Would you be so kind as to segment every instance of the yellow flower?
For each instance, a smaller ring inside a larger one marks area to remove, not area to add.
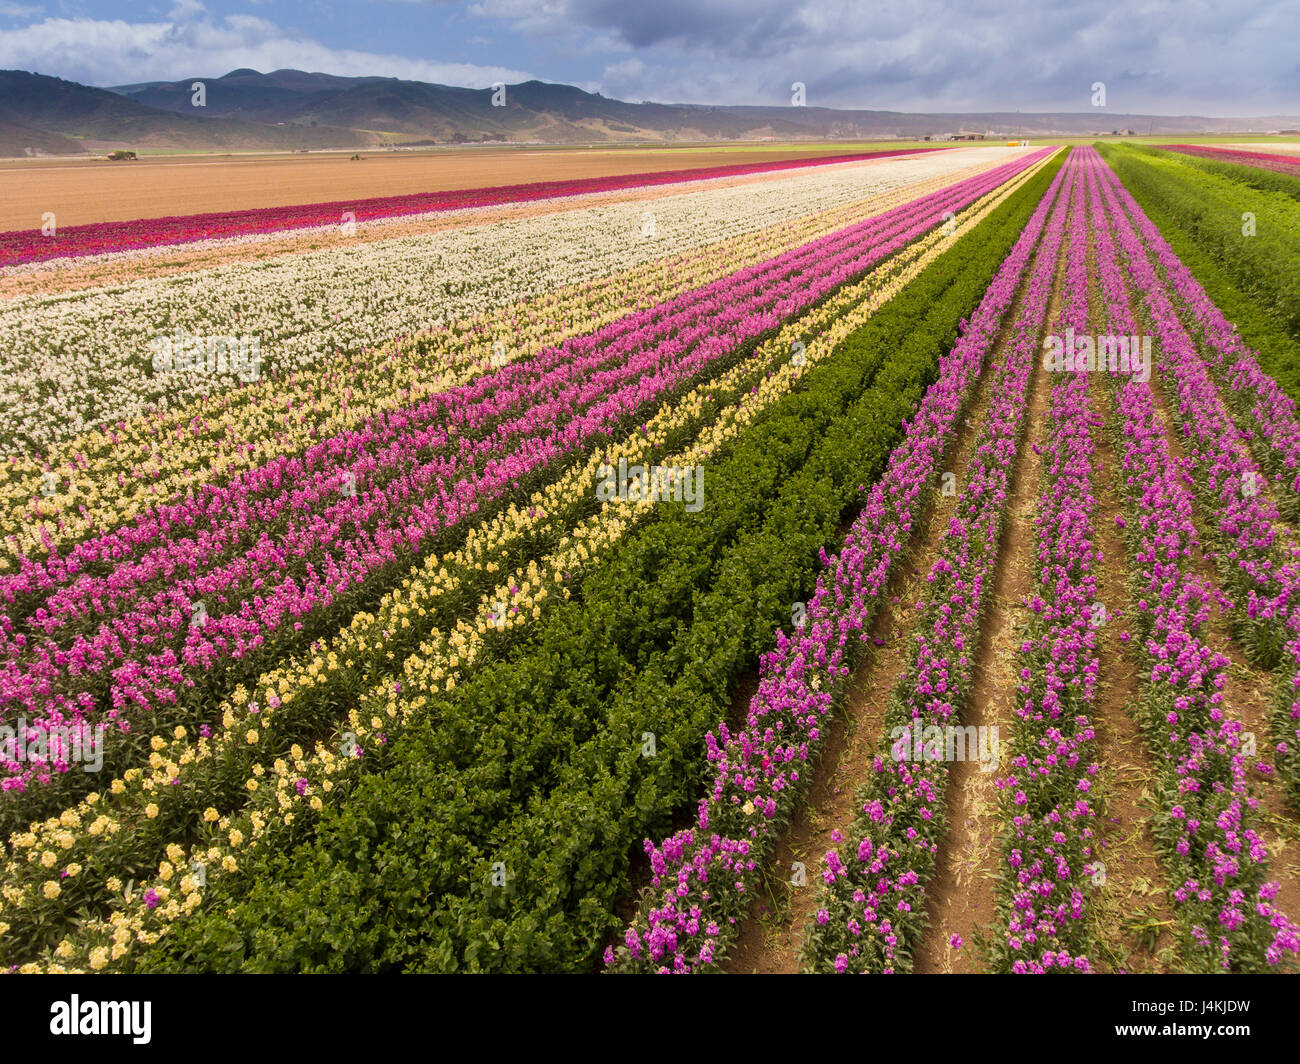
[[[245,735],[246,742],[250,745],[256,744],[258,740],[258,731],[255,729],[248,729]]]
[[[313,796],[310,801],[310,805],[313,810],[318,811],[322,810],[322,802],[319,796]]]
[[[98,947],[91,951],[89,958],[89,965],[91,969],[97,971],[102,969],[108,964],[108,950],[104,947]]]
[[[147,818],[152,819],[157,817],[159,811],[158,806],[154,803],[149,803],[145,809],[145,814]]]
[[[56,861],[56,855],[52,852],[47,850],[42,853],[40,860],[41,865],[46,868],[50,868],[53,867]]]
[[[204,821],[210,823],[215,822],[219,819],[220,815],[216,809],[212,807],[208,807],[204,812],[203,817]]]
[[[237,829],[231,829],[229,833],[229,840],[232,847],[238,847],[242,844],[244,837],[242,833]]]
[[[59,897],[61,893],[61,888],[58,882],[52,880],[45,882],[43,889],[44,896],[48,900],[53,900]]]
[[[122,885],[120,878],[113,876],[108,879],[105,884],[106,887],[109,892],[115,894],[121,891]]]
[[[227,855],[222,862],[223,869],[228,872],[235,872],[237,869],[237,863],[234,857],[230,855]]]

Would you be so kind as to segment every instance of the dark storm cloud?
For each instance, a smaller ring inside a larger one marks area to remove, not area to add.
[[[1111,109],[1197,108],[1223,114],[1300,107],[1300,86],[1292,53],[1300,32],[1300,4],[1275,0],[1249,0],[1231,5],[1167,0],[1089,0],[1067,4],[938,0],[874,3],[821,0],[670,0],[630,3],[625,0],[570,0],[549,5],[552,32],[586,30],[622,55],[605,78],[611,91],[669,99],[753,102],[756,92],[772,103],[788,96],[792,79],[807,84],[809,104],[880,107],[1005,107],[1086,109],[1094,81],[1105,81]]]
[[[1063,3],[1008,0],[356,0],[306,6],[286,0],[169,0],[137,10],[119,0],[77,0],[77,14],[53,14],[54,7],[0,0],[0,64],[104,84],[220,73],[241,65],[265,70],[288,66],[346,74],[379,74],[484,87],[499,79],[568,82],[624,99],[729,104],[789,104],[794,82],[807,86],[806,104],[891,110],[1089,110],[1093,83],[1105,82],[1109,111],[1249,116],[1300,113],[1300,68],[1294,48],[1300,37],[1300,4],[1293,0],[1079,0]]]

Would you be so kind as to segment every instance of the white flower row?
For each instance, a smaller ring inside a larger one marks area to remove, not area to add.
[[[162,244],[94,254],[54,258],[0,267],[0,278],[21,274],[66,270],[91,265],[124,264],[168,256],[198,254],[232,247],[334,236],[341,231],[343,220],[324,224],[246,233],[232,236],[190,241],[176,244]],[[598,204],[602,201],[623,199],[640,189],[636,186],[514,202],[505,202],[445,210],[422,212],[356,220],[351,224],[356,234],[427,222],[453,223],[504,210],[542,207],[562,208],[565,204],[580,200]],[[717,187],[732,179],[725,175],[645,188],[671,195]],[[742,177],[776,179],[781,175],[760,172]],[[855,163],[826,164],[826,169],[859,165]],[[947,149],[947,154],[959,154],[963,149]]]
[[[0,309],[0,422],[6,426],[3,444],[10,452],[40,447],[103,423],[141,414],[165,397],[174,403],[240,384],[234,374],[153,373],[151,341],[165,333],[257,336],[264,370],[292,371],[325,358],[543,293],[895,188],[977,165],[1005,162],[1024,149],[985,148],[850,166],[794,171],[783,180],[703,190],[646,202],[616,203],[364,244],[333,248],[54,295],[18,297]]]

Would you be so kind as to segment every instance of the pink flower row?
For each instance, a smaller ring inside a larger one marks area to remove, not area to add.
[[[1114,395],[1122,426],[1115,436],[1135,523],[1126,527],[1132,553],[1132,567],[1140,582],[1138,628],[1149,669],[1142,712],[1144,728],[1164,777],[1158,796],[1163,813],[1154,826],[1178,885],[1173,893],[1189,933],[1189,944],[1207,968],[1253,967],[1258,960],[1275,965],[1284,951],[1300,949],[1300,939],[1287,919],[1270,905],[1278,884],[1262,882],[1267,848],[1252,824],[1257,803],[1247,783],[1240,722],[1229,720],[1222,706],[1227,657],[1210,649],[1199,635],[1215,602],[1213,589],[1190,570],[1197,535],[1192,520],[1191,478],[1176,469],[1149,383],[1130,378],[1114,385]],[[1108,319],[1113,330],[1125,336],[1136,331],[1129,307],[1129,290],[1120,271],[1116,237],[1130,267],[1138,294],[1158,280],[1141,270],[1146,256],[1120,205],[1119,182],[1092,149],[1085,150],[1089,179],[1105,199],[1095,230],[1100,284],[1108,299]],[[1170,371],[1186,353],[1170,322],[1162,318],[1156,326],[1169,344]]]
[[[1099,669],[1097,638],[1100,619],[1097,580],[1101,557],[1095,539],[1092,481],[1095,450],[1091,429],[1098,420],[1092,408],[1087,374],[1050,374],[1043,466],[1044,481],[1035,517],[1038,573],[1035,591],[1027,605],[1033,617],[1018,647],[1022,658],[1008,773],[997,780],[1010,830],[1006,851],[1008,885],[1002,932],[1003,966],[1016,973],[1041,974],[1065,966],[1081,972],[1092,969],[1085,900],[1095,877],[1097,807],[1091,797],[1098,772],[1092,711]],[[1089,332],[1087,189],[1082,181],[1075,186],[1066,256],[1062,326],[1081,336]]]
[[[46,725],[78,722],[97,713],[122,725],[132,704],[147,709],[174,702],[203,672],[290,641],[310,611],[327,607],[347,588],[364,583],[378,568],[412,556],[426,538],[464,519],[546,464],[590,447],[636,411],[858,275],[938,223],[942,211],[972,201],[1028,164],[1025,159],[827,237],[676,299],[682,314],[645,312],[646,318],[668,322],[667,332],[618,330],[621,339],[607,346],[602,333],[566,344],[561,387],[540,403],[526,374],[510,375],[509,399],[487,390],[489,410],[524,409],[516,425],[493,428],[491,415],[480,425],[481,439],[455,438],[459,461],[439,460],[409,471],[410,441],[395,440],[387,453],[399,455],[386,489],[340,495],[338,468],[321,468],[312,498],[331,497],[330,516],[307,512],[280,544],[260,537],[242,561],[221,572],[182,580],[102,622],[93,634],[77,633],[67,648],[43,638],[33,643],[10,624],[5,634],[13,650],[0,677],[0,695],[9,709],[38,713]],[[261,522],[264,506],[239,506],[241,481],[215,492],[234,502],[239,521]],[[74,607],[124,589],[83,575],[95,586]],[[34,772],[31,764],[14,764],[5,786],[20,786]],[[505,458],[488,456],[499,438],[514,448]],[[286,514],[305,501],[301,488],[291,488]],[[205,624],[192,623],[194,602],[204,601]],[[107,687],[111,708],[104,706],[96,686]],[[49,613],[33,618],[49,627]],[[231,588],[240,601],[230,610]],[[77,689],[74,677],[91,677]],[[615,366],[590,376],[613,359]],[[35,567],[19,579],[34,579]]]
[[[1234,415],[1238,453],[1247,445],[1274,476],[1277,506],[1262,497],[1259,504],[1272,532],[1278,525],[1279,513],[1294,519],[1300,515],[1300,429],[1296,405],[1259,366],[1255,357],[1126,190],[1117,186],[1115,192],[1178,298],[1182,311],[1198,330],[1206,354],[1205,367],[1219,383],[1223,402]],[[1295,696],[1300,687],[1300,562],[1293,549],[1282,548],[1272,535],[1257,534],[1262,521],[1231,520],[1265,486],[1262,472],[1243,457],[1228,479],[1229,510],[1218,526],[1228,545],[1224,555],[1231,584],[1246,601],[1246,613],[1239,626],[1253,651],[1269,661],[1278,643],[1287,671],[1280,681],[1279,703],[1275,711],[1274,760],[1295,800],[1300,796],[1300,700]],[[1192,436],[1206,416],[1222,429],[1221,450],[1231,433],[1222,420],[1223,408],[1204,403],[1182,406]],[[1220,502],[1212,499],[1212,510],[1219,512]],[[1243,479],[1235,486],[1230,478],[1235,475]]]
[[[890,973],[907,970],[924,929],[927,885],[945,829],[946,789],[951,769],[945,757],[909,756],[906,742],[893,742],[899,725],[913,741],[919,729],[925,744],[959,724],[963,702],[970,695],[981,619],[995,575],[1010,480],[1027,415],[1030,378],[1040,358],[1042,336],[1078,166],[1072,153],[1061,172],[1063,182],[1034,265],[1022,290],[1020,310],[990,384],[989,411],[979,431],[938,557],[928,572],[914,637],[915,657],[885,715],[883,749],[875,755],[861,811],[848,838],[847,859],[837,849],[827,853],[822,878],[826,886],[808,947],[817,970]]]
[[[290,230],[341,225],[347,212],[355,222],[604,192],[900,156],[938,149],[909,149],[651,172],[509,185],[362,199],[72,226],[57,229],[53,236],[43,236],[39,229],[0,232],[0,267],[32,262]]]
[[[606,964],[620,970],[689,971],[712,964],[734,936],[736,923],[745,911],[758,864],[807,783],[805,769],[823,745],[828,719],[899,555],[907,548],[915,523],[933,488],[936,472],[1043,229],[1053,195],[1061,181],[1059,174],[950,352],[941,359],[937,382],[927,391],[837,557],[826,559],[802,627],[791,637],[779,631],[776,650],[763,657],[761,686],[749,705],[745,728],[734,736],[725,723],[707,737],[708,758],[717,767],[710,791],[700,802],[696,824],[656,845],[645,843],[655,877],[638,918],[627,928],[623,946],[606,954]]]
[[[1223,162],[1254,166],[1293,176],[1300,176],[1300,157],[1274,153],[1268,153],[1194,145],[1175,144],[1163,146],[1168,150]]]

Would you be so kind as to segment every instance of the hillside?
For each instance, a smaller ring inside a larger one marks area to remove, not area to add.
[[[22,126],[54,138],[49,143],[57,146],[65,140],[95,149],[147,147],[181,149],[293,149],[373,143],[374,138],[359,138],[355,130],[281,126],[149,106],[122,94],[24,71],[0,71],[0,122],[21,128],[1,141],[18,149],[4,154],[25,154]]]
[[[571,86],[533,81],[507,86],[504,106],[492,106],[493,91],[379,77],[345,77],[285,69],[266,74],[242,67],[216,79],[197,76],[170,82],[149,82],[101,89],[28,72],[0,70],[0,155],[133,148],[209,150],[275,150],[408,144],[501,142],[594,143],[748,139],[857,139],[938,137],[964,130],[1026,136],[1084,136],[1118,130],[1172,134],[1258,130],[1297,125],[1297,118],[1217,119],[1194,116],[1156,116],[1109,113],[923,113],[782,106],[713,106],[619,101]],[[193,106],[193,83],[205,84],[205,106]]]

